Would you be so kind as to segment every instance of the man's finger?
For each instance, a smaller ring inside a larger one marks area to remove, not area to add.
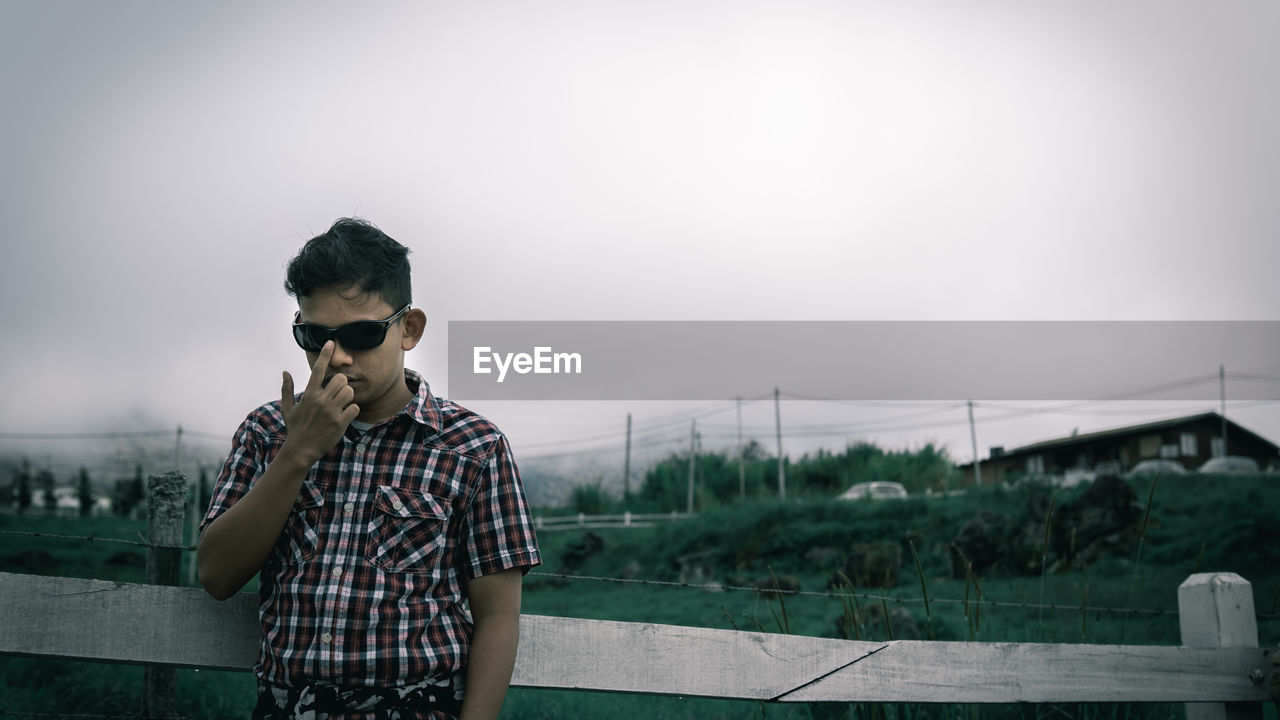
[[[323,394],[317,396],[329,399],[335,399],[344,388],[348,388],[348,381],[346,377],[343,373],[334,373],[326,382],[323,390]]]
[[[281,396],[281,407],[282,411],[287,413],[293,409],[294,405],[294,387],[292,377],[286,369],[283,373]]]
[[[307,386],[307,391],[317,391],[322,387],[325,375],[334,351],[334,342],[330,340],[325,343],[312,367],[312,371]]]
[[[354,390],[344,382],[342,386],[333,394],[340,407],[345,407],[354,400]]]
[[[359,416],[360,410],[359,406],[353,403],[345,407],[340,417],[344,424],[348,425]]]

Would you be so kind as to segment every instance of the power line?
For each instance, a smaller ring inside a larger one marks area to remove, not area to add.
[[[921,409],[919,401],[882,401],[844,400],[779,390],[780,394],[792,400],[829,402],[867,407],[903,407],[916,408],[911,412],[841,423],[789,425],[787,435],[797,437],[831,437],[850,433],[899,432],[957,426],[967,421],[961,418],[921,423],[909,423],[904,421],[941,414],[962,407],[961,403],[950,402]],[[1162,391],[1200,384],[1216,379],[1215,373],[1160,383],[1115,389],[1108,396],[1059,406],[1017,407],[987,402],[974,403],[980,408],[1000,408],[1007,412],[978,418],[984,423],[1035,414],[1121,415],[1166,414],[1182,409],[1136,409],[1098,408],[1097,404],[1143,396]],[[622,431],[609,431],[570,438],[522,443],[519,450],[561,450],[527,455],[529,459],[560,457],[603,455],[619,452],[624,439]],[[632,438],[637,448],[661,443],[691,420],[702,420],[737,408],[736,401],[722,401],[712,407],[666,414],[633,425]],[[37,432],[0,432],[0,440],[42,441],[65,440],[112,440],[174,437],[172,430],[144,430],[71,433]],[[232,440],[231,433],[211,433],[183,428],[184,437],[225,448]],[[1254,382],[1280,382],[1280,376],[1236,372],[1226,375],[1232,379]],[[726,439],[724,432],[729,426],[705,422],[708,438]],[[1233,407],[1242,408],[1268,404],[1276,400],[1259,400],[1248,404],[1232,403]],[[750,434],[762,434],[774,427],[750,426],[743,429]],[[743,400],[750,403],[768,400],[769,393]],[[122,461],[117,458],[101,457],[101,462]],[[1182,406],[1191,411],[1201,406]]]
[[[897,415],[877,417],[853,422],[826,424],[809,424],[795,423],[787,425],[788,435],[802,435],[809,431],[815,431],[815,434],[833,434],[837,431],[853,431],[865,429],[878,429],[883,422],[909,419],[939,414],[964,407],[964,404],[948,404],[941,407],[933,408],[912,413],[905,413]],[[744,426],[744,431],[759,433],[770,432],[775,428],[771,426]],[[713,424],[708,424],[704,426],[710,429],[723,430],[731,428],[736,429],[736,425],[732,426]]]
[[[1229,379],[1233,379],[1260,382],[1280,383],[1280,376],[1228,372],[1225,376]]]
[[[727,404],[722,407],[702,410],[684,411],[654,418],[644,422],[638,422],[633,425],[633,437],[638,436],[643,437],[645,433],[661,432],[671,428],[682,427],[691,420],[705,418],[733,409],[734,404]],[[608,431],[593,435],[579,436],[569,439],[537,441],[519,444],[522,449],[538,448],[547,446],[554,447],[595,442],[606,440],[618,441],[624,434],[618,431]]]
[[[625,452],[625,447],[606,447],[580,450],[557,453],[547,453],[532,455],[516,455],[520,461],[528,461],[570,457],[581,457],[607,455]],[[639,448],[656,447],[667,445],[683,444],[681,440],[674,438],[669,438],[640,443],[632,441],[632,450]]]

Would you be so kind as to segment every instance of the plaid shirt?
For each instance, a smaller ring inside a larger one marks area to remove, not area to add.
[[[465,580],[514,568],[528,569],[541,563],[530,514],[507,439],[489,421],[457,404],[435,397],[419,374],[406,369],[406,382],[416,395],[400,413],[361,434],[350,427],[336,447],[311,468],[275,548],[260,573],[261,648],[255,674],[275,686],[296,686],[313,679],[369,687],[393,687],[424,679],[445,677],[464,668],[473,624],[464,602]],[[201,530],[244,496],[283,445],[286,431],[278,400],[254,410],[238,429]]]

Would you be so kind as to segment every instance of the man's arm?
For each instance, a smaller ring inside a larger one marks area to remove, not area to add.
[[[505,571],[472,579],[468,582],[467,591],[475,627],[470,647],[465,684],[465,691],[460,720],[492,720],[497,717],[510,682],[518,643],[523,568],[514,568]]]
[[[354,394],[343,375],[337,374],[322,388],[322,382],[334,350],[333,342],[329,341],[319,353],[301,401],[295,405],[292,379],[288,372],[283,373],[281,409],[289,435],[279,452],[249,492],[206,527],[199,540],[197,554],[199,581],[209,594],[220,600],[231,597],[262,567],[277,541],[311,466],[337,444],[346,428],[360,411],[351,401]]]

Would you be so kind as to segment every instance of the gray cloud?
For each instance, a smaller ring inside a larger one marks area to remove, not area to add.
[[[0,87],[6,99],[0,146],[0,215],[7,219],[0,310],[10,355],[0,367],[0,382],[11,391],[4,427],[99,427],[143,411],[158,422],[227,431],[251,407],[277,393],[279,369],[306,372],[284,329],[292,306],[280,287],[281,266],[298,246],[338,215],[365,215],[414,249],[416,296],[430,316],[428,341],[409,360],[445,391],[445,323],[450,320],[1276,319],[1279,214],[1268,194],[1280,172],[1274,4],[1129,3],[1122,6],[990,2],[961,10],[943,2],[901,8],[859,3],[645,5],[579,2],[360,6],[72,2],[0,6]],[[507,411],[511,433],[540,434],[538,410]]]

